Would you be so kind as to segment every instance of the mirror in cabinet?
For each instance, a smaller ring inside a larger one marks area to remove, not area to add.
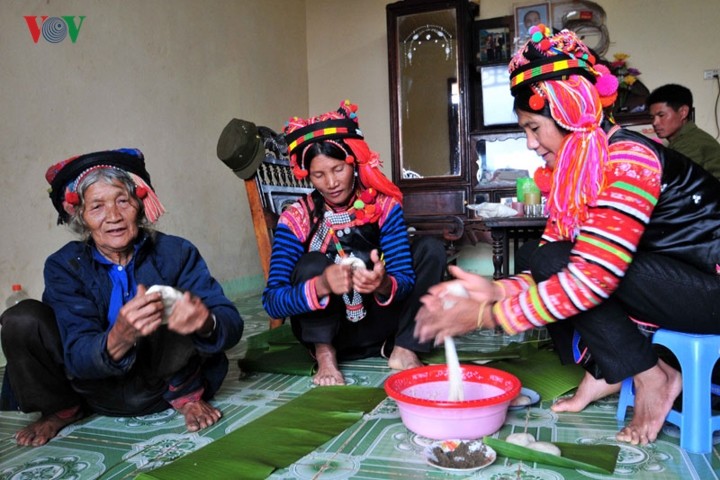
[[[468,78],[467,53],[469,32],[477,5],[464,0],[403,0],[387,5],[388,59],[390,95],[392,170],[393,180],[405,194],[405,211],[410,214],[463,214],[468,191],[467,143],[468,137],[467,119],[468,103],[466,88]]]
[[[473,138],[475,158],[474,172],[477,186],[482,186],[502,182],[514,182],[518,176],[532,176],[536,169],[544,165],[544,160],[533,151],[527,148],[527,138],[523,132],[513,132],[477,137]]]

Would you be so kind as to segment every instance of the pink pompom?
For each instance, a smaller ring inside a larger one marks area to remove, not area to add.
[[[596,65],[595,69],[600,75],[596,81],[596,88],[599,94],[604,97],[610,96],[617,91],[619,84],[617,77],[612,74],[606,66],[602,65]]]

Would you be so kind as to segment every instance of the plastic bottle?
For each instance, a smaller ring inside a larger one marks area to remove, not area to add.
[[[8,297],[6,301],[6,309],[18,303],[23,300],[31,298],[23,288],[21,284],[12,284],[12,293]]]

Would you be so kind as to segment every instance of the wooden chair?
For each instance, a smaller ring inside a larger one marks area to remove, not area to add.
[[[289,162],[286,157],[279,157],[269,152],[253,177],[244,180],[256,238],[261,266],[266,282],[268,278],[272,243],[272,235],[280,214],[284,208],[312,190],[312,186],[307,180],[299,181],[293,176]],[[275,328],[283,324],[284,319],[276,319],[270,318],[270,328]]]

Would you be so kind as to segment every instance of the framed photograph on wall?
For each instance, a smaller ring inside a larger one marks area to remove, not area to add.
[[[494,18],[479,20],[474,23],[474,49],[476,56],[476,64],[479,65],[497,63],[508,63],[512,54],[514,32],[512,20],[512,16]]]
[[[550,11],[550,3],[547,2],[533,4],[515,5],[514,12],[516,35],[521,41],[529,37],[529,28],[535,25],[542,24],[552,28],[552,19]]]

